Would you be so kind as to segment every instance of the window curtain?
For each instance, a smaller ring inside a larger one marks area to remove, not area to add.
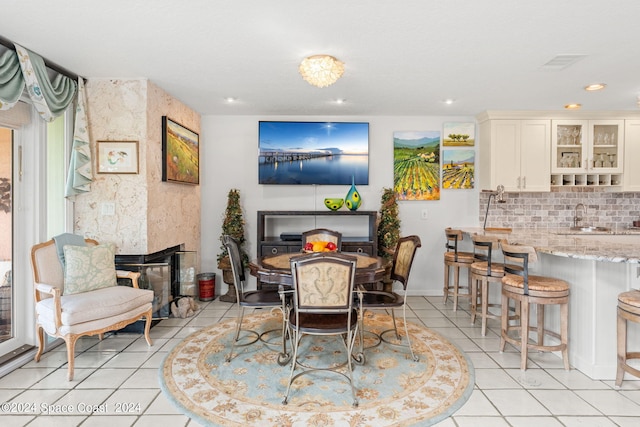
[[[86,99],[82,78],[78,78],[78,83],[63,74],[56,74],[53,78],[49,78],[48,70],[42,57],[14,43],[16,51],[8,50],[0,57],[0,110],[7,110],[13,108],[20,98],[25,88],[29,97],[41,118],[48,122],[63,114],[72,102],[76,99],[76,108],[73,143],[66,189],[65,197],[73,196],[90,190],[90,184],[93,179],[91,164],[91,152],[89,146],[89,138]]]

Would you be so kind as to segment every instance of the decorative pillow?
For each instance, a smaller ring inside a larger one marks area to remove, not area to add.
[[[95,246],[82,246],[68,245],[64,246],[64,252],[66,264],[64,275],[64,294],[66,295],[79,293],[117,285],[115,265],[115,249],[113,244],[104,244]]]

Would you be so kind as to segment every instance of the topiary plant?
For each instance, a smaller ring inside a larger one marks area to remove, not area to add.
[[[394,191],[390,188],[384,188],[381,198],[381,203],[379,221],[377,232],[378,254],[388,260],[392,259],[396,248],[397,243],[400,237],[400,228],[399,209]]]

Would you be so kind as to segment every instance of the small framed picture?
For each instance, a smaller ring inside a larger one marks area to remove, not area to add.
[[[97,173],[126,174],[136,174],[139,172],[138,149],[138,141],[97,141]]]

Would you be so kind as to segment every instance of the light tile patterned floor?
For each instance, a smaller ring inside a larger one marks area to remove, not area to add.
[[[153,426],[199,426],[183,415],[165,398],[158,385],[158,369],[168,351],[183,338],[198,329],[235,315],[234,305],[217,301],[201,303],[201,311],[193,318],[163,320],[151,330],[154,346],[148,347],[143,338],[135,334],[111,335],[101,342],[94,338],[82,338],[77,347],[75,378],[71,383],[66,380],[66,355],[64,345],[44,355],[40,363],[32,362],[0,379],[0,401],[27,404],[19,414],[0,413],[2,427],[21,426],[80,426],[86,427]],[[479,322],[471,326],[469,312],[464,305],[455,313],[450,302],[444,306],[441,297],[410,297],[411,321],[421,322],[452,340],[468,354],[474,365],[476,374],[476,386],[468,402],[451,417],[439,423],[437,427],[543,427],[640,426],[640,380],[628,378],[620,389],[616,389],[612,381],[594,381],[576,370],[565,371],[559,358],[552,354],[537,353],[530,356],[530,369],[522,373],[519,368],[519,352],[509,346],[504,353],[499,353],[498,322],[490,322],[486,338],[481,336]],[[92,405],[107,412],[89,413]],[[64,414],[65,405],[73,409],[74,413]],[[79,408],[85,408],[85,413],[79,413]]]

